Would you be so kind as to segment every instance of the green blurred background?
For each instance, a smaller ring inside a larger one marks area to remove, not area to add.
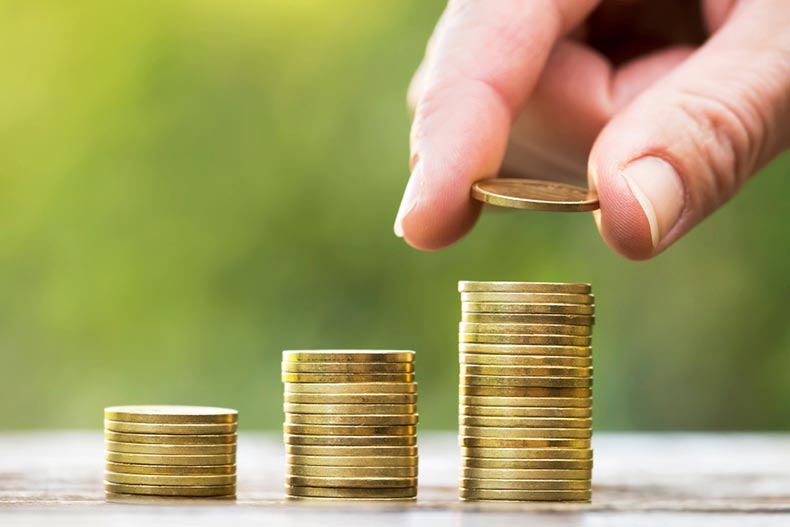
[[[790,158],[775,162],[726,207],[666,254],[648,263],[631,263],[615,255],[600,240],[589,215],[528,213],[487,214],[469,237],[452,249],[430,254],[416,252],[392,235],[392,224],[407,176],[409,120],[404,101],[406,87],[444,2],[440,0],[248,1],[3,1],[0,12],[0,428],[100,427],[101,407],[112,404],[173,403],[228,405],[240,409],[244,429],[281,426],[280,351],[287,348],[407,348],[417,350],[422,429],[455,428],[457,392],[456,333],[460,307],[455,283],[460,279],[590,281],[598,298],[595,347],[597,429],[787,429],[790,422],[789,228]]]

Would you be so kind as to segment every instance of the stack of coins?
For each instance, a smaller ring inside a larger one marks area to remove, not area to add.
[[[234,497],[236,490],[237,411],[231,409],[207,407],[177,406],[119,406],[105,408],[105,490],[108,496],[119,495],[135,495],[181,497]]]
[[[459,421],[462,456],[460,496],[464,500],[548,501],[589,501],[591,497],[592,371],[591,336],[594,319],[594,299],[588,284],[461,281],[458,286],[462,299],[462,321],[460,325],[460,396]]]
[[[285,412],[284,435],[287,459],[286,494],[289,498],[383,500],[407,500],[416,498],[418,462],[416,439],[417,412],[417,385],[414,381],[414,351],[354,350],[332,350],[328,351],[287,351],[283,352],[282,375],[285,386]]]

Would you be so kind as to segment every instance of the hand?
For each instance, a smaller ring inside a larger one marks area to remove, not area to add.
[[[395,224],[395,232],[417,249],[434,250],[454,243],[473,227],[481,208],[469,195],[472,182],[504,172],[547,179],[587,181],[600,197],[600,210],[593,214],[604,240],[616,251],[631,259],[645,259],[657,255],[728,200],[751,175],[790,146],[790,0],[704,0],[701,6],[688,0],[451,0],[428,45],[426,55],[408,93],[415,112],[411,133],[411,175]]]

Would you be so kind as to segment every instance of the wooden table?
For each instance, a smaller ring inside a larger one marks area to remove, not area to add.
[[[277,435],[241,434],[238,455],[239,488],[237,501],[146,501],[131,503],[107,503],[102,490],[103,446],[100,432],[0,433],[0,526],[25,525],[203,525],[289,525],[329,525],[386,527],[390,525],[431,526],[577,526],[709,525],[719,527],[765,525],[790,526],[790,435],[668,434],[595,434],[594,502],[590,505],[558,504],[502,504],[462,503],[457,500],[458,449],[454,433],[420,434],[420,497],[416,503],[377,504],[285,502],[282,497],[284,453]]]

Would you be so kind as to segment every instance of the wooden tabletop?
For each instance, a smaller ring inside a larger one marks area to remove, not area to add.
[[[289,525],[341,525],[345,527],[402,525],[439,527],[443,525],[492,527],[509,524],[533,527],[564,525],[607,525],[636,527],[644,525],[713,525],[717,526],[790,525],[790,435],[744,434],[597,434],[593,441],[595,452],[593,504],[502,504],[464,503],[457,500],[458,447],[454,433],[420,433],[420,496],[416,503],[373,504],[288,502],[283,499],[284,452],[278,435],[240,434],[238,457],[238,499],[234,501],[136,501],[128,503],[106,503],[102,489],[103,449],[101,432],[0,433],[0,522],[1,526],[50,524],[57,525],[214,525],[229,519],[229,525]]]

